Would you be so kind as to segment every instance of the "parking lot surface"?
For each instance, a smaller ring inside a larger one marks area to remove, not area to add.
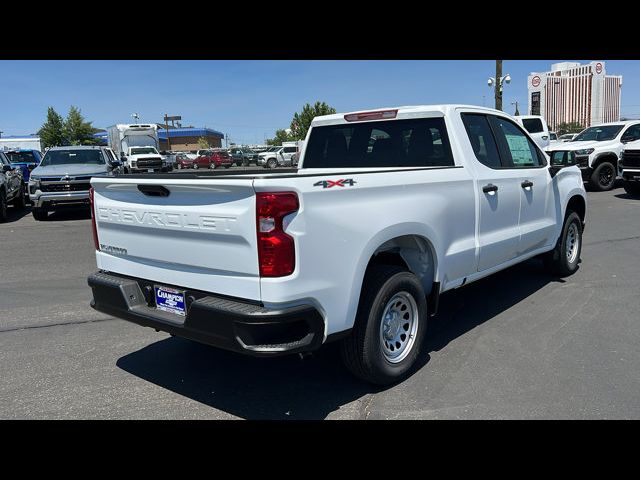
[[[577,274],[563,280],[548,276],[534,259],[442,296],[439,316],[430,321],[427,346],[419,371],[400,384],[382,391],[353,379],[341,365],[338,349],[331,345],[303,360],[296,356],[271,359],[258,359],[221,351],[118,320],[90,309],[86,277],[96,270],[89,212],[54,213],[46,222],[36,222],[28,211],[10,211],[9,223],[0,224],[0,418],[65,419],[109,418],[138,419],[287,419],[640,418],[640,310],[638,254],[640,247],[640,200],[631,198],[620,187],[610,192],[590,192],[582,262]]]

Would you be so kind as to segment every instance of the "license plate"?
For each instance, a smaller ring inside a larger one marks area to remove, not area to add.
[[[163,311],[183,316],[186,316],[184,291],[182,291],[167,287],[155,285],[154,287],[155,293],[156,308]]]
[[[151,173],[155,170],[151,169],[148,169],[147,172],[149,173]]]

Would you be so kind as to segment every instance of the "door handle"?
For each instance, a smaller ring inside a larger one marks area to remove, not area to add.
[[[521,185],[523,189],[529,188],[533,186],[533,182],[529,181],[530,180],[526,180],[522,182]]]
[[[545,136],[540,137],[544,140],[547,140],[548,136],[545,135]]]
[[[498,186],[496,186],[490,183],[491,184],[484,185],[482,189],[484,193],[486,193],[497,192],[498,188]]]

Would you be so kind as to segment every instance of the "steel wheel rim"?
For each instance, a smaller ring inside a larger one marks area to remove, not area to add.
[[[565,253],[566,253],[567,261],[572,264],[576,259],[578,254],[580,239],[579,235],[578,228],[575,223],[571,223],[568,229],[567,234]]]
[[[600,172],[599,177],[600,183],[603,185],[607,186],[612,182],[613,178],[613,168],[609,166],[605,166]]]
[[[380,323],[379,333],[380,345],[384,358],[391,363],[398,363],[404,360],[412,350],[416,340],[419,322],[418,321],[418,309],[417,304],[412,295],[404,291],[395,294],[387,303],[384,309]]]

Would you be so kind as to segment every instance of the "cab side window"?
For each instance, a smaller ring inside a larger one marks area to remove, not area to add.
[[[628,142],[635,141],[640,139],[640,124],[638,125],[633,125],[628,128],[623,135],[621,139],[621,141],[626,143]]]
[[[489,120],[491,124],[501,151],[506,161],[508,168],[532,168],[544,166],[546,162],[544,155],[539,151],[534,142],[530,140],[521,128],[506,118],[489,115]]]

